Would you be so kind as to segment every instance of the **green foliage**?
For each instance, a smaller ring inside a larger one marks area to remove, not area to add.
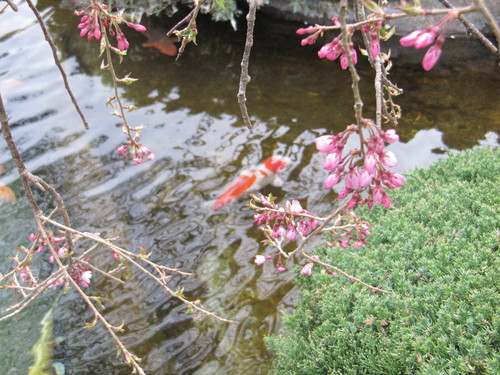
[[[149,15],[158,13],[164,11],[171,15],[177,11],[177,5],[186,4],[186,1],[176,0],[111,0],[107,2],[110,6],[135,12],[142,13]],[[236,0],[215,0],[215,5],[211,11],[212,18],[216,21],[226,21],[231,20],[242,12],[237,9]],[[207,6],[205,10],[210,9]]]
[[[433,165],[429,169],[412,172],[404,186],[391,192],[393,206],[389,211],[376,206],[372,211],[360,209],[359,215],[372,223],[372,234],[367,247],[347,250],[337,247],[316,249],[321,259],[337,266],[368,283],[395,292],[387,295],[374,294],[360,284],[349,282],[345,277],[332,277],[323,273],[315,265],[312,276],[300,275],[297,282],[301,291],[301,300],[295,312],[284,318],[284,336],[268,337],[267,344],[277,354],[274,364],[274,374],[426,374],[500,374],[498,302],[499,298],[498,256],[500,192],[500,147],[492,149],[481,149],[454,155]]]

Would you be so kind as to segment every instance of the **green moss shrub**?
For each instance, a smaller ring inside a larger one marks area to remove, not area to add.
[[[266,342],[275,355],[273,374],[414,374],[429,375],[500,374],[499,333],[499,279],[500,151],[499,147],[491,149],[485,148],[453,155],[436,163],[428,169],[412,172],[403,187],[391,192],[392,207],[388,210],[378,207],[360,210],[359,215],[372,223],[372,235],[367,246],[357,249],[319,247],[316,252],[320,257],[368,283],[393,292],[393,294],[375,294],[368,289],[343,277],[332,277],[321,272],[318,266],[314,266],[312,276],[300,275],[297,281],[301,294],[300,303],[292,315],[285,316],[282,335],[268,338]]]

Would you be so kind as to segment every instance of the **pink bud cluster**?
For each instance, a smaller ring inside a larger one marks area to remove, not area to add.
[[[281,254],[278,253],[267,257],[263,255],[255,255],[254,263],[258,265],[263,265],[266,261],[275,257],[278,256],[278,260],[276,263],[275,267],[278,272],[284,272],[287,270],[286,269],[283,265],[281,259]]]
[[[297,233],[304,237],[312,230],[315,229],[318,224],[316,220],[312,218],[310,213],[301,207],[300,203],[294,199],[291,204],[288,200],[282,208],[264,196],[261,195],[257,197],[264,206],[258,209],[263,213],[254,214],[254,222],[259,226],[264,224],[267,228],[272,226],[271,238],[285,238],[291,241],[295,241],[297,237]]]
[[[142,25],[126,21],[119,15],[110,14],[107,10],[108,6],[101,3],[101,1],[92,0],[88,6],[82,11],[75,11],[74,14],[82,17],[78,26],[80,30],[80,37],[87,35],[88,43],[94,39],[98,40],[101,38],[102,28],[107,29],[109,34],[116,37],[118,50],[122,52],[125,51],[129,48],[129,43],[120,28],[119,24],[123,22],[128,26],[140,32],[146,31],[146,27]]]
[[[69,273],[73,280],[80,286],[87,289],[90,285],[91,279],[93,275],[91,270],[85,266],[77,263]],[[55,289],[64,283],[64,277],[59,278],[50,285],[48,288]],[[90,261],[90,259],[86,259],[86,263]]]
[[[90,282],[93,275],[91,270],[87,267],[80,264],[76,264],[70,274],[70,276],[74,279],[77,284],[85,288],[87,288],[90,286]],[[90,258],[85,261],[90,262]]]
[[[300,35],[308,33],[312,34],[301,40],[301,44],[302,46],[314,44],[321,33],[323,29],[321,26],[317,25],[315,26],[310,26],[306,28],[301,28],[296,31],[296,33]]]
[[[79,285],[86,288],[90,285],[90,280],[92,277],[92,272],[88,267],[78,264],[73,266],[70,272],[70,275],[75,281]],[[63,257],[67,254],[68,250],[67,242],[65,237],[56,237],[51,234],[47,237],[50,243],[57,253],[58,257]],[[36,284],[36,280],[32,274],[30,266],[26,266],[21,271],[19,276],[22,281],[31,286],[31,285]],[[45,249],[46,243],[41,236],[39,232],[38,234],[31,233],[29,237],[30,241],[38,242],[36,253],[40,253]],[[63,284],[65,279],[61,277],[52,283],[49,288],[54,289]],[[53,253],[50,256],[50,261],[52,264],[55,260]],[[90,259],[86,259],[86,263],[90,261]],[[77,240],[76,236],[73,240]],[[62,243],[62,247],[58,245]]]
[[[337,196],[341,199],[351,196],[347,208],[352,210],[358,205],[367,204],[370,209],[375,204],[381,204],[388,208],[391,203],[382,185],[390,189],[401,186],[403,182],[403,177],[397,173],[391,172],[387,169],[397,165],[396,156],[390,151],[385,151],[385,143],[394,143],[398,141],[399,137],[394,129],[383,131],[370,121],[366,121],[363,131],[363,149],[352,149],[344,155],[344,147],[351,135],[360,133],[357,125],[351,125],[344,131],[336,135],[325,135],[318,137],[315,141],[317,150],[326,155],[323,165],[324,169],[331,172],[324,182],[325,189],[331,189],[343,180],[344,187]],[[362,190],[368,190],[368,197],[361,199]],[[362,162],[361,167],[358,163]]]
[[[342,219],[349,220],[347,224],[341,226],[341,233],[339,234],[335,231],[331,231],[331,232],[335,239],[331,242],[326,242],[327,246],[331,247],[338,243],[342,247],[347,249],[350,245],[353,240],[354,240],[353,248],[358,248],[362,246],[367,244],[366,236],[367,237],[371,235],[371,233],[369,229],[371,225],[369,222],[361,220],[352,212],[347,212],[346,216]]]
[[[400,39],[400,44],[404,47],[425,48],[432,45],[427,51],[423,58],[422,65],[423,69],[427,71],[431,70],[435,66],[441,55],[442,50],[442,46],[445,40],[445,35],[446,31],[453,20],[458,17],[457,13],[452,12],[447,15],[437,22],[429,26],[425,29],[416,30]]]
[[[27,264],[21,271],[19,275],[20,280],[31,287],[36,286],[37,282],[36,278],[33,276],[31,267]]]
[[[318,52],[318,56],[321,58],[325,58],[331,61],[333,61],[340,57],[340,61],[341,67],[344,70],[348,68],[348,60],[346,52],[343,47],[341,41],[341,35],[337,36],[339,37],[334,38],[331,42],[324,45]],[[349,42],[349,47],[352,59],[354,64],[357,64],[357,53],[353,46],[353,42]]]
[[[48,237],[49,241],[57,252],[59,257],[63,257],[67,253],[68,249],[65,237],[56,237],[49,235]],[[29,237],[30,241],[38,241],[39,244],[36,253],[39,253],[43,251],[46,245],[45,241],[38,235],[31,233]],[[53,255],[51,253],[50,257],[50,261],[52,264],[55,260]],[[58,245],[63,242],[62,247]]]
[[[121,153],[124,158],[127,158],[127,153],[130,147],[131,151],[132,159],[136,164],[141,164],[145,157],[150,161],[155,161],[155,156],[153,151],[142,145],[137,143],[129,141],[127,144],[122,145],[116,149],[116,153]]]
[[[325,44],[318,52],[318,56],[333,61],[340,57],[340,63],[343,70],[347,69],[348,65],[348,60],[347,53],[342,44],[342,34],[340,34],[329,43]],[[381,21],[375,21],[362,26],[362,31],[370,36],[370,56],[375,60],[380,53],[380,43],[378,34],[383,24]],[[325,30],[324,26],[315,25],[304,28],[300,28],[295,32],[300,35],[305,34],[312,34],[300,41],[302,46],[315,43],[319,35],[321,35]],[[358,58],[352,42],[349,42],[349,48],[352,60],[354,64],[357,64]],[[349,41],[356,28],[352,27],[348,27],[347,29]],[[336,16],[332,20],[335,26],[339,27],[340,24]]]

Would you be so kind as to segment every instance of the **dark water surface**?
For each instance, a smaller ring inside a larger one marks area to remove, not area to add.
[[[156,153],[156,162],[137,165],[114,152],[124,140],[117,120],[103,104],[112,93],[109,78],[99,70],[98,45],[78,38],[77,18],[53,0],[37,2],[60,51],[72,87],[92,127],[86,132],[65,92],[48,47],[26,4],[21,4],[19,13],[0,14],[0,90],[8,111],[13,134],[30,169],[43,177],[63,194],[76,228],[119,237],[118,244],[133,251],[145,245],[158,263],[195,273],[192,277],[173,276],[171,288],[182,287],[190,298],[201,300],[206,308],[240,323],[229,325],[207,318],[194,319],[178,301],[161,292],[145,277],[128,269],[124,277],[130,282],[123,288],[95,274],[90,293],[107,297],[105,315],[113,324],[127,323],[122,339],[141,358],[148,374],[267,374],[272,356],[266,352],[263,337],[279,331],[279,312],[292,309],[296,299],[292,273],[277,274],[270,263],[258,268],[252,262],[255,254],[265,252],[244,199],[214,214],[206,203],[217,196],[241,169],[274,154],[287,155],[293,163],[283,174],[285,185],[266,189],[282,199],[298,199],[311,210],[323,214],[335,197],[321,189],[325,174],[313,144],[314,138],[328,131],[337,132],[353,121],[349,75],[334,64],[314,57],[319,46],[303,48],[294,34],[295,25],[273,25],[272,20],[259,19],[251,61],[252,81],[248,90],[248,107],[257,125],[251,132],[241,124],[236,96],[244,37],[242,32],[235,33],[230,26],[200,20],[198,46],[189,46],[180,61],[141,46],[145,39],[142,35],[128,35],[132,46],[119,71],[141,79],[122,91],[127,101],[140,107],[129,116],[132,123],[148,125],[141,140]],[[486,60],[465,70],[439,69],[426,74],[419,68],[398,68],[396,60],[392,79],[406,91],[398,100],[405,112],[399,128],[401,142],[390,147],[399,157],[398,172],[425,166],[443,156],[444,150],[462,150],[478,145],[497,144],[500,131],[500,71],[494,69],[494,60]],[[74,293],[63,296],[55,312],[55,335],[65,338],[55,351],[55,360],[65,363],[67,374],[128,374],[131,370],[117,359],[113,342],[100,325],[88,331],[82,326],[94,317]],[[33,358],[29,351],[38,337],[43,311],[52,303],[53,293],[38,302],[15,320],[0,323],[0,374],[26,374]],[[0,204],[0,273],[7,270],[16,245],[29,245],[28,236],[35,228],[28,205],[20,198],[16,204]],[[0,143],[0,163],[7,170],[0,180],[21,195],[20,186],[4,143]],[[371,91],[371,71],[361,68],[362,84],[367,98]],[[114,262],[107,253],[92,260],[106,268]],[[365,99],[366,116],[373,110],[373,101]],[[0,307],[12,302],[2,293]],[[42,263],[42,275],[50,271],[50,265]]]

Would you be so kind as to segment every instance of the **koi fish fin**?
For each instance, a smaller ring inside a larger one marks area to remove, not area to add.
[[[216,199],[213,205],[213,210],[217,210],[221,208],[227,204],[240,196],[246,192],[255,184],[257,177],[254,173],[253,175],[240,175],[236,181],[232,183],[229,187],[220,197]]]

